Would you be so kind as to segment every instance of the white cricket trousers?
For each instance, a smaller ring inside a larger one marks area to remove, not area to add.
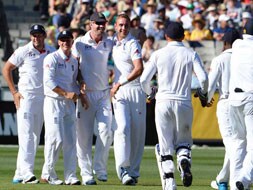
[[[193,112],[192,105],[190,101],[171,100],[157,100],[155,108],[155,119],[156,127],[158,138],[160,149],[160,154],[164,156],[169,155],[173,156],[176,148],[188,146],[190,147],[192,144],[192,132],[191,134],[193,116]],[[180,148],[177,154],[177,159],[178,163],[187,155],[188,155],[187,159],[191,162],[191,150],[184,148]],[[167,173],[174,172],[175,168],[172,162],[169,167],[163,168]]]
[[[76,178],[76,165],[77,161],[76,156],[76,126],[75,105],[72,100],[61,100],[49,97],[45,97],[44,107],[45,127],[45,139],[44,156],[45,160],[42,172],[42,178],[48,179],[48,177],[55,179],[58,178],[55,169],[55,165],[58,159],[60,151],[63,150],[64,168],[64,177],[65,181],[71,181],[71,179]]]
[[[92,147],[93,139],[94,125],[95,119],[97,123],[98,131],[97,137],[100,142],[100,155],[97,155],[98,158],[100,158],[99,166],[94,166],[95,171],[97,175],[103,175],[101,174],[107,175],[107,162],[108,158],[109,148],[111,144],[111,137],[112,133],[111,128],[112,116],[112,112],[110,98],[110,93],[109,89],[104,91],[97,91],[87,92],[87,96],[89,101],[89,108],[86,110],[82,107],[80,101],[77,102],[77,151],[78,163],[81,171],[80,175],[82,176],[83,183],[93,179],[92,164]]]
[[[26,180],[33,176],[34,164],[36,152],[38,145],[40,141],[40,136],[43,124],[43,109],[44,95],[31,94],[20,92],[24,98],[20,100],[20,107],[17,111],[17,123],[18,135],[19,149],[17,159],[17,166],[15,174],[14,179],[22,179]]]
[[[234,177],[235,181],[231,182],[234,186],[237,180],[243,183],[245,190],[252,183],[253,173],[253,121],[253,101],[249,101],[239,106],[230,106],[231,122],[233,130],[233,146],[231,146],[231,165],[233,160],[236,170],[233,174],[231,170],[231,174]]]
[[[127,168],[130,176],[135,177],[140,177],[140,166],[144,149],[145,142],[146,128],[146,95],[139,86],[130,86],[132,87],[125,86],[121,86],[116,95],[116,99],[113,99],[113,105],[116,124],[116,128],[114,134],[114,150],[117,174],[120,180],[121,178],[121,168]]]
[[[230,169],[230,154],[232,143],[232,128],[230,122],[229,103],[228,99],[220,99],[217,105],[217,109],[216,113],[218,121],[220,133],[222,137],[224,146],[225,146],[225,153],[224,160],[222,168],[216,178],[216,181],[219,183],[225,182],[229,183],[230,181],[234,181],[234,179],[232,177],[230,180],[230,170],[233,170],[233,168]]]

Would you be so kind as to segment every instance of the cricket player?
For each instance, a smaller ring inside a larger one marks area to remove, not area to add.
[[[114,38],[114,45],[112,54],[115,66],[114,70],[115,74],[114,82],[111,93],[116,124],[116,128],[114,134],[114,150],[117,174],[123,185],[134,185],[137,181],[140,174],[140,166],[144,149],[146,128],[146,104],[145,100],[146,96],[142,90],[140,84],[140,76],[143,70],[143,66],[140,43],[129,33],[130,27],[130,19],[126,14],[122,13],[117,17],[115,25],[116,34]]]
[[[235,180],[231,186],[233,190],[235,185],[238,190],[249,189],[252,183],[253,163],[253,131],[252,127],[253,123],[253,61],[252,57],[253,47],[253,19],[247,21],[245,25],[243,30],[244,34],[242,35],[243,39],[239,39],[234,42],[232,47],[231,66],[231,71],[229,88],[230,96],[229,94],[230,113],[232,128],[232,134],[233,146],[231,146],[231,164],[233,160],[235,164],[235,169],[240,171],[233,174],[231,170],[231,174]]]
[[[13,96],[14,101],[17,111],[17,120],[19,151],[18,151],[16,172],[13,178],[13,183],[38,183],[39,181],[34,174],[34,163],[37,147],[40,141],[40,136],[43,123],[43,104],[44,100],[43,83],[43,61],[46,55],[56,50],[54,48],[49,46],[44,43],[46,36],[46,32],[43,26],[36,24],[31,27],[30,32],[30,37],[31,41],[26,45],[17,49],[11,56],[4,66],[3,69],[3,75],[9,87],[10,91]],[[15,86],[12,75],[12,70],[18,67],[19,74],[18,90]]]
[[[112,112],[110,98],[109,73],[107,62],[112,49],[113,43],[105,34],[105,27],[107,20],[103,14],[95,12],[91,15],[90,20],[91,31],[89,31],[83,36],[76,39],[73,46],[73,54],[80,60],[80,70],[83,77],[84,90],[87,96],[89,103],[89,108],[86,110],[81,106],[80,101],[77,101],[77,149],[78,163],[81,171],[82,181],[83,185],[96,185],[96,182],[93,176],[92,157],[92,148],[94,125],[95,120],[98,128],[97,141],[99,143],[100,151],[97,151],[96,160],[94,160],[94,168],[98,181],[107,181],[107,163],[111,141],[112,130],[111,132]]]
[[[180,23],[175,22],[171,22],[165,30],[165,37],[167,41],[167,46],[154,52],[147,63],[141,78],[141,83],[144,90],[148,95],[152,95],[152,90],[150,87],[150,81],[155,73],[157,73],[158,81],[158,91],[156,95],[155,120],[159,143],[159,148],[157,145],[156,149],[159,153],[158,164],[162,179],[163,190],[176,190],[176,185],[174,175],[175,168],[173,161],[173,154],[176,152],[178,168],[181,174],[181,178],[184,186],[188,187],[192,184],[191,161],[191,151],[192,139],[191,132],[193,115],[193,111],[191,101],[191,87],[192,73],[195,72],[201,87],[200,92],[202,96],[207,96],[208,80],[207,74],[205,71],[201,60],[197,53],[190,49],[185,47],[182,42],[184,38],[184,30]]]
[[[73,37],[70,31],[66,30],[60,32],[57,39],[59,47],[57,51],[50,54],[44,59],[44,82],[45,90],[44,88],[45,96],[44,112],[45,122],[45,139],[44,156],[45,160],[40,181],[46,182],[52,185],[62,185],[63,181],[58,178],[55,169],[55,165],[58,159],[60,151],[63,150],[64,166],[64,174],[65,184],[70,185],[80,185],[81,183],[76,176],[76,127],[75,106],[74,102],[79,98],[79,87],[77,82],[78,66],[78,61],[71,53],[71,49],[73,42]]]
[[[224,51],[218,56],[213,59],[210,68],[209,76],[208,101],[212,105],[212,98],[218,86],[219,94],[219,100],[217,104],[217,110],[216,112],[218,120],[220,133],[222,137],[225,148],[225,154],[223,166],[216,178],[216,180],[211,182],[211,186],[215,189],[224,190],[228,190],[229,181],[233,182],[234,180],[233,178],[229,179],[230,177],[230,170],[233,170],[233,168],[230,169],[230,151],[232,144],[232,140],[231,136],[232,134],[232,130],[230,122],[229,107],[229,103],[228,99],[229,95],[229,90],[230,68],[230,62],[232,51],[232,45],[235,40],[240,38],[240,35],[238,31],[234,29],[225,33],[223,37]]]

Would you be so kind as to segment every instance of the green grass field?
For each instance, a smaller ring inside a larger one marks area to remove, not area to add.
[[[15,168],[17,151],[17,147],[8,147],[0,146],[0,190],[46,190],[44,189],[53,190],[70,190],[74,189],[109,190],[122,190],[127,189],[142,190],[160,190],[162,189],[160,180],[155,156],[154,151],[154,147],[146,147],[145,149],[141,166],[141,176],[139,179],[139,183],[135,186],[122,186],[116,175],[113,151],[113,149],[111,149],[108,165],[108,182],[98,182],[98,186],[56,186],[45,184],[28,185],[18,184],[12,184],[12,178],[14,174]],[[210,181],[215,178],[217,173],[221,167],[223,162],[224,152],[224,148],[213,148],[203,147],[201,148],[193,148],[192,153],[193,160],[192,163],[193,183],[191,187],[187,188],[183,187],[179,177],[179,173],[177,171],[175,174],[178,190],[188,189],[201,190],[211,190]],[[39,179],[43,163],[43,147],[39,147],[38,153],[36,157],[35,170],[35,174]],[[63,160],[62,155],[57,164],[56,168],[59,178],[63,180]],[[79,169],[77,169],[77,174],[80,180]]]

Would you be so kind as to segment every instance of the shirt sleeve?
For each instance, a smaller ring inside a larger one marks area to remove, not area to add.
[[[74,42],[72,46],[72,55],[75,57],[80,57],[80,55],[78,49],[78,45],[80,42],[80,38],[77,38]]]
[[[209,80],[208,95],[208,102],[210,102],[215,92],[217,85],[217,83],[221,75],[220,66],[220,65],[217,59],[215,57],[212,61],[210,68],[210,71],[208,76]]]
[[[140,44],[135,40],[129,45],[131,45],[130,50],[131,59],[134,60],[143,58],[142,57]]]
[[[8,61],[17,67],[19,67],[24,61],[24,53],[22,47],[21,47],[16,50],[14,52],[11,56]]]
[[[199,56],[196,52],[194,52],[193,61],[193,70],[195,73],[198,79],[201,89],[204,92],[202,93],[206,93],[208,89],[208,77],[203,65],[203,64]]]
[[[150,82],[154,75],[157,71],[156,62],[156,57],[154,52],[151,57],[147,63],[146,62],[146,67],[145,67],[140,79],[140,82],[143,90],[146,94],[150,95],[152,91],[150,86]]]
[[[57,87],[57,82],[55,81],[55,77],[57,62],[55,58],[54,58],[52,54],[49,54],[49,55],[45,57],[43,64],[44,68],[44,78],[43,76],[44,85],[48,87],[48,88],[52,90],[56,87]]]

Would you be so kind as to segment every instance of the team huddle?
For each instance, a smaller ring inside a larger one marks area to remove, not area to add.
[[[253,50],[253,21],[249,21],[245,26],[243,40],[239,40],[240,35],[233,30],[224,34],[224,52],[212,61],[209,77],[198,54],[183,44],[184,30],[180,23],[170,22],[164,31],[167,45],[153,53],[144,68],[142,59],[140,43],[129,33],[130,25],[130,19],[126,14],[122,13],[118,15],[115,25],[116,33],[112,39],[105,35],[106,18],[103,14],[95,12],[90,17],[90,31],[74,40],[72,33],[68,30],[61,31],[57,38],[58,50],[44,43],[46,32],[43,26],[38,24],[32,26],[30,32],[31,42],[15,51],[6,63],[3,69],[3,73],[13,97],[17,112],[17,116],[19,147],[16,169],[13,179],[13,183],[37,183],[42,182],[54,185],[97,185],[96,179],[104,182],[108,181],[107,166],[109,148],[113,144],[115,157],[116,173],[123,185],[136,185],[140,176],[140,167],[145,144],[146,122],[146,97],[156,98],[155,116],[156,128],[159,142],[156,146],[156,156],[163,190],[173,190],[177,189],[174,173],[176,167],[172,161],[175,153],[177,166],[180,173],[182,182],[185,187],[191,186],[193,178],[191,171],[191,147],[193,143],[191,132],[193,116],[193,110],[191,100],[191,82],[193,72],[197,76],[200,86],[195,93],[204,108],[213,105],[212,97],[218,85],[220,97],[217,108],[218,121],[226,152],[223,168],[211,186],[217,189],[227,190],[230,183],[230,189],[238,190],[248,189],[251,183],[251,174],[253,170],[253,147],[250,140],[253,135],[251,127],[253,120],[252,110],[253,106],[252,96],[253,86],[253,60],[249,58]],[[43,121],[45,128],[44,163],[39,181],[34,174],[34,163],[36,152],[40,139]],[[59,179],[55,169],[55,165],[57,161],[61,150],[63,151],[64,167],[64,180]],[[108,59],[112,58],[114,62],[113,85],[109,85]],[[15,87],[11,73],[14,68],[19,68],[19,77],[18,88]],[[149,86],[152,79],[155,74],[158,80],[158,88]],[[92,157],[93,134],[96,134],[95,151]],[[80,169],[81,181],[76,174],[77,163]]]

